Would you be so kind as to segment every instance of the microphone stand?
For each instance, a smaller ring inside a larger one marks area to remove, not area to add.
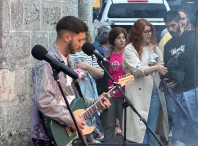
[[[53,76],[57,83],[62,95],[67,106],[70,114],[73,120],[77,130],[78,135],[80,138],[82,142],[83,146],[88,146],[83,134],[82,131],[81,132],[78,126],[75,118],[69,103],[67,99],[68,98],[66,98],[60,83],[60,79],[59,79],[58,75],[60,71],[60,68],[56,66],[55,66],[52,64],[50,64],[52,68],[53,72]]]
[[[146,121],[139,113],[134,106],[132,102],[125,94],[120,88],[119,84],[117,84],[105,68],[103,64],[101,59],[97,58],[99,59],[97,61],[99,65],[105,72],[112,81],[116,87],[122,95],[124,97],[125,101],[123,104],[123,108],[125,108],[124,113],[124,139],[123,146],[127,146],[126,137],[126,118],[127,120],[126,114],[127,110],[126,112],[126,107],[130,106],[130,107],[139,117],[141,122],[142,121],[145,125],[155,138],[158,142],[160,146],[164,146],[162,142],[158,139],[152,130],[151,130]]]

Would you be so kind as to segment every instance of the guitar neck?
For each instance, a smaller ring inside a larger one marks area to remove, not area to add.
[[[100,109],[101,105],[103,102],[103,100],[104,96],[102,97],[90,107],[86,110],[83,114],[84,119],[86,120],[94,113]],[[108,94],[108,99],[110,99],[114,94],[118,92],[118,90],[115,85],[112,89],[107,92]]]

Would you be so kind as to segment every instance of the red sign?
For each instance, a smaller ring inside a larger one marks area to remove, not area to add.
[[[127,0],[127,2],[148,2],[148,0]]]

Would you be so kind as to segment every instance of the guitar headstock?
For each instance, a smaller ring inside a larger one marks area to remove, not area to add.
[[[134,80],[134,76],[130,74],[126,74],[126,75],[120,77],[122,78],[118,79],[118,83],[119,83],[121,87],[128,84],[133,80]]]

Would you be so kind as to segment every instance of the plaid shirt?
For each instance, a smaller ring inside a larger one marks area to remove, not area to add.
[[[43,60],[44,61],[36,61],[35,65],[32,70],[33,88],[33,106],[32,110],[31,129],[30,135],[32,138],[44,140],[49,140],[47,136],[44,131],[39,114],[39,111],[41,111],[43,115],[57,121],[61,124],[64,124],[72,127],[73,121],[68,110],[66,109],[66,105],[64,104],[64,100],[57,84],[53,77],[53,72],[51,67],[50,64]],[[68,95],[69,96],[65,96],[68,98],[79,96],[73,81],[70,86],[69,84],[68,86],[67,81],[66,75],[62,72],[61,71],[58,75],[62,87]],[[64,62],[59,51],[57,46],[55,42],[48,50],[48,53],[59,61]],[[92,99],[84,97],[85,103],[87,108],[93,104],[94,99]],[[73,63],[72,59],[68,56],[68,64],[73,70]]]

